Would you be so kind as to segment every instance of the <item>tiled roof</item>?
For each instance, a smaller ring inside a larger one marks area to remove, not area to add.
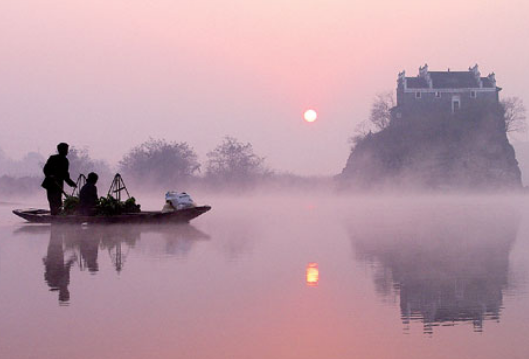
[[[481,78],[482,82],[484,88],[494,88],[495,86],[492,82],[488,77],[483,77]]]
[[[447,72],[428,72],[432,81],[433,89],[462,88],[480,88],[473,73],[468,71],[449,71]],[[415,89],[428,88],[428,85],[425,79],[421,77],[406,77],[407,87],[409,89]],[[495,86],[488,77],[481,77],[483,88],[495,88]]]
[[[428,88],[428,86],[426,82],[423,78],[417,77],[407,77],[406,80],[407,88],[410,89],[415,89]]]
[[[442,89],[447,88],[474,88],[479,86],[473,74],[469,72],[429,72],[433,83],[433,87]]]

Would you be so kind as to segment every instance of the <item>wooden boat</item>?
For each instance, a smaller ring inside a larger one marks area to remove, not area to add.
[[[101,215],[90,216],[82,215],[58,215],[52,216],[48,210],[40,209],[21,209],[13,210],[14,214],[32,223],[186,223],[193,219],[210,210],[211,206],[198,206],[178,210],[164,214],[160,211],[144,211],[137,213],[130,213],[118,215],[105,216]]]

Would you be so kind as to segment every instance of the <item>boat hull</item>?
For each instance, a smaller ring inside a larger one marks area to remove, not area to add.
[[[41,209],[21,209],[13,210],[13,213],[29,222],[36,223],[186,223],[210,210],[211,206],[199,206],[197,207],[187,208],[168,213],[163,213],[159,211],[150,211],[110,216],[59,215],[52,216],[49,211]]]

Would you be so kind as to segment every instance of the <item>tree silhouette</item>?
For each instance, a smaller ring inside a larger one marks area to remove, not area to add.
[[[136,180],[149,182],[154,181],[158,184],[172,184],[188,180],[199,170],[200,166],[195,151],[186,143],[167,142],[165,139],[159,140],[149,139],[149,140],[135,147],[127,153],[119,163],[119,168],[123,175],[129,176]]]
[[[267,175],[271,172],[264,166],[264,158],[259,156],[254,153],[252,145],[248,143],[245,144],[230,136],[226,136],[221,144],[217,146],[214,150],[206,154],[208,158],[206,172],[207,177],[213,181],[231,183],[241,183],[248,182]]]
[[[391,119],[391,110],[395,105],[395,100],[392,92],[385,92],[377,94],[372,104],[370,114],[369,120],[375,125],[378,130],[382,130],[390,125]]]
[[[506,128],[506,132],[527,132],[526,109],[521,99],[517,97],[507,97],[501,100],[501,104],[504,110],[504,116]]]
[[[78,178],[79,174],[84,174],[86,175],[91,172],[95,172],[105,181],[111,177],[111,170],[107,162],[103,160],[96,160],[91,158],[87,149],[83,148],[71,147],[67,157],[69,161],[70,165],[69,170],[71,178],[75,181]]]

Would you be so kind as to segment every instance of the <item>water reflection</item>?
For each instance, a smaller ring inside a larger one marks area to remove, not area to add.
[[[316,263],[310,263],[307,265],[306,272],[306,282],[308,286],[318,286],[319,278],[319,271],[318,264]]]
[[[51,228],[49,243],[46,256],[43,260],[45,268],[44,278],[51,291],[59,291],[59,303],[66,304],[70,301],[70,293],[68,289],[70,282],[70,271],[72,266],[76,260],[75,256],[71,256],[65,260],[64,245],[65,238],[62,231],[57,231],[55,227]]]
[[[113,267],[118,275],[124,270],[130,251],[134,249],[144,235],[148,246],[159,237],[166,243],[162,248],[163,254],[167,256],[184,255],[190,251],[196,241],[209,239],[209,236],[190,225],[95,225],[86,226],[61,224],[48,226],[25,226],[16,230],[14,234],[42,234],[49,233],[49,241],[46,254],[43,259],[44,267],[44,279],[50,290],[59,292],[58,298],[61,305],[68,305],[70,301],[70,271],[77,266],[80,271],[87,271],[92,274],[96,274],[100,269],[99,262],[103,253],[107,253]]]
[[[401,318],[407,332],[416,320],[422,322],[424,333],[432,333],[436,326],[451,326],[460,323],[471,323],[475,331],[482,331],[485,319],[499,321],[503,305],[503,294],[509,285],[509,254],[516,238],[519,221],[517,212],[509,208],[490,209],[468,207],[452,208],[420,206],[410,211],[391,213],[382,219],[366,218],[350,226],[351,237],[356,255],[363,261],[373,264],[375,289],[382,298],[389,299],[393,296],[400,301]]]

